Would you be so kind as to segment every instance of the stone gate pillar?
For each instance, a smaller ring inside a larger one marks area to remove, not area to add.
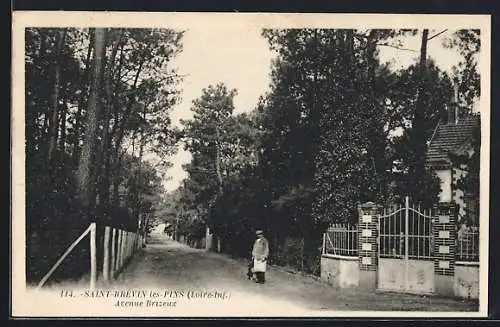
[[[442,295],[454,295],[454,274],[455,270],[456,238],[457,205],[453,203],[440,203],[434,207],[435,216],[432,231],[434,242],[433,250],[434,256],[435,293]]]
[[[363,204],[358,205],[358,246],[359,268],[359,286],[364,289],[375,290],[377,287],[378,251],[377,237],[378,239],[377,231],[379,208],[374,202],[368,202]]]

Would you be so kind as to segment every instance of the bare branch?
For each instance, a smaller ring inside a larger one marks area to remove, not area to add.
[[[440,35],[448,30],[449,29],[444,29],[444,30],[434,35],[427,39],[427,41],[429,41],[434,38]]]
[[[400,50],[408,51],[413,52],[417,52],[416,50],[407,48],[400,47],[392,45],[385,43],[377,43],[378,46],[385,46],[393,48]]]

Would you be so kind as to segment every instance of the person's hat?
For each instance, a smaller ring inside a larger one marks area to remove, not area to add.
[[[257,230],[256,233],[256,235],[263,235],[263,231],[261,230]]]

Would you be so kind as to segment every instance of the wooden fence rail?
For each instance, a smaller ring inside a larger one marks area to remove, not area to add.
[[[67,249],[40,281],[37,287],[38,290],[43,287],[52,275],[70,253],[85,237],[89,235],[90,247],[90,289],[94,289],[99,278],[102,278],[103,283],[108,283],[115,279],[123,269],[128,262],[141,247],[141,237],[138,233],[110,227],[111,226],[104,226],[103,243],[98,242],[98,230],[97,225],[94,221]],[[102,277],[98,270],[98,262],[102,257]]]

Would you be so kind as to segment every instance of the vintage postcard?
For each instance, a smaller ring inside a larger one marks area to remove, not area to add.
[[[306,14],[111,12],[13,12],[12,81],[12,143],[11,316],[18,317],[138,317],[142,318],[227,317],[486,317],[488,302],[488,260],[490,100],[490,15]]]

